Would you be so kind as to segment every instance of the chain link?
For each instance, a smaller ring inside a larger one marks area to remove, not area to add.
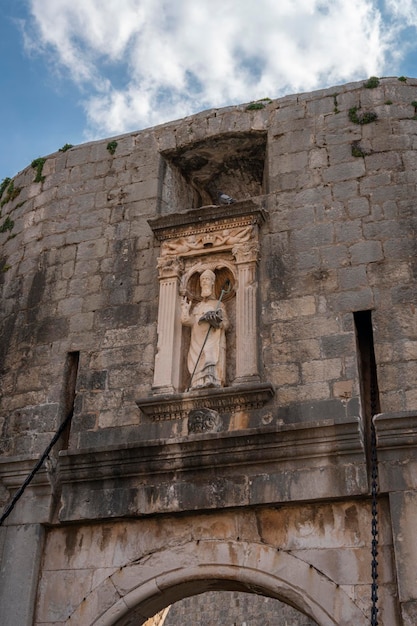
[[[373,418],[377,412],[377,398],[376,381],[373,379],[371,383],[371,488],[372,510],[372,520],[371,524],[372,536],[371,552],[372,556],[372,560],[371,564],[372,572],[371,601],[372,599],[371,614],[371,626],[378,626],[378,559],[378,503],[377,499],[378,493],[378,467],[377,450],[376,433]]]

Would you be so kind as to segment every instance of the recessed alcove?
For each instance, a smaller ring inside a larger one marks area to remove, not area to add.
[[[229,133],[192,143],[184,147],[162,153],[164,169],[160,205],[161,214],[172,212],[174,206],[187,206],[195,208],[218,203],[218,191],[225,192],[239,202],[265,193],[264,170],[266,151],[266,133],[262,131],[239,133]]]
[[[257,266],[259,255],[259,230],[266,217],[266,212],[251,200],[226,206],[207,206],[147,220],[161,246],[158,261],[159,281],[158,340],[155,358],[154,379],[151,396],[138,399],[137,403],[143,413],[154,421],[190,418],[190,412],[197,411],[198,428],[205,428],[215,412],[222,414],[244,413],[261,407],[273,397],[274,391],[271,384],[261,382],[258,343],[257,310]],[[225,320],[225,341],[219,334],[212,344],[206,378],[201,378],[197,367],[199,360],[204,364],[205,355],[204,351],[211,328],[205,334],[192,335],[190,327],[194,324],[192,331],[202,322],[200,305],[208,302],[217,303],[216,308],[223,307],[221,319]],[[206,273],[211,277],[211,294],[203,293],[201,278]],[[198,311],[189,323],[191,316],[194,310]]]

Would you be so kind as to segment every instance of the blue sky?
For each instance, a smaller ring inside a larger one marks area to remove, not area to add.
[[[0,110],[2,145],[0,153],[0,181],[7,176],[12,177],[36,158],[55,151],[67,143],[75,144],[147,127],[209,108],[322,88],[372,76],[417,76],[417,0],[256,0],[138,0],[0,0]]]

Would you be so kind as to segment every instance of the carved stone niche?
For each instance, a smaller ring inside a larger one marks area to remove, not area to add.
[[[140,409],[153,420],[189,418],[189,426],[197,416],[201,423],[190,428],[190,432],[203,432],[219,428],[219,420],[209,413],[200,410],[217,411],[220,407],[232,412],[234,407],[250,409],[256,396],[256,406],[260,407],[274,395],[272,385],[260,382],[257,316],[257,268],[259,256],[259,229],[265,219],[265,211],[251,202],[242,202],[226,206],[209,206],[153,219],[148,222],[161,245],[161,254],[158,260],[159,281],[158,340],[155,362],[152,396],[136,401]],[[201,419],[208,415],[212,419]]]

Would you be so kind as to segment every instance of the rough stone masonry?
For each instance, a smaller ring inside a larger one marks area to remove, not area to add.
[[[371,623],[371,498],[372,422],[376,429],[379,477],[378,514],[378,624],[413,626],[417,621],[417,552],[415,534],[417,518],[417,330],[416,287],[417,79],[386,78],[197,114],[176,122],[55,153],[1,185],[0,252],[1,325],[0,502],[6,506],[62,423],[68,424],[61,439],[0,530],[0,623],[10,626],[118,625],[140,624],[173,602],[208,590],[247,591],[286,602],[321,626]],[[198,299],[197,269],[209,265],[220,285],[233,285],[224,303],[230,323],[226,336],[226,383],[221,388],[190,390],[185,364],[190,338],[175,322],[181,297]],[[155,384],[157,369],[171,377],[165,390]],[[217,207],[219,190],[237,201]],[[158,366],[161,345],[172,361]],[[190,428],[192,411],[198,411],[198,427]]]

